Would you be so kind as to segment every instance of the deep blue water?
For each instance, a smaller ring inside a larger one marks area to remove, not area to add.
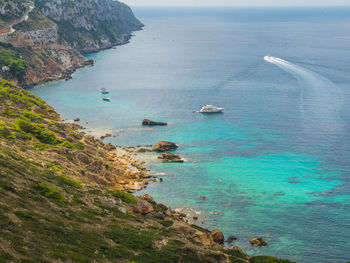
[[[323,8],[285,9],[277,8],[193,9],[137,8],[134,13],[146,25],[143,31],[137,31],[129,44],[90,55],[97,60],[96,66],[78,70],[71,81],[60,81],[35,88],[33,92],[46,100],[65,118],[79,117],[91,127],[126,131],[108,140],[119,145],[153,144],[161,139],[179,142],[179,152],[185,155],[188,162],[181,164],[153,164],[152,169],[166,173],[163,183],[153,185],[142,191],[175,208],[184,204],[197,206],[207,213],[217,210],[223,211],[223,215],[209,215],[205,226],[221,228],[226,236],[233,234],[240,239],[235,243],[251,254],[268,254],[308,263],[322,262],[343,263],[350,259],[350,26],[350,8]],[[199,109],[204,103],[225,107],[224,114],[202,115],[191,112]],[[145,118],[168,121],[169,126],[145,129],[140,126],[140,121]],[[262,248],[251,248],[249,238],[260,235],[267,239],[269,246]],[[101,86],[111,90],[111,103],[103,102],[99,93]],[[283,60],[265,61],[264,56],[268,54]],[[200,194],[208,197],[205,201],[199,199]],[[225,201],[231,203],[230,207],[224,206]]]

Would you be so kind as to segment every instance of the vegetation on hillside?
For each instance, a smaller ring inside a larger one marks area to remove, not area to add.
[[[8,50],[0,49],[0,62],[1,70],[5,72],[6,74],[7,69],[3,67],[8,67],[8,74],[10,74],[16,78],[20,79],[24,79],[23,78],[26,72],[27,64],[19,55],[19,54],[11,50]]]
[[[207,235],[209,231],[199,227],[187,225],[166,206],[145,198],[136,197],[128,193],[105,186],[104,179],[93,174],[94,168],[87,165],[90,161],[95,164],[110,160],[110,156],[101,143],[96,141],[92,143],[85,136],[73,129],[71,125],[62,123],[55,111],[42,100],[28,92],[0,78],[0,262],[143,262],[225,262],[248,263],[248,256],[239,250],[227,250],[220,246],[207,247],[193,240],[195,234]],[[275,258],[261,257],[250,257],[249,263],[290,263]],[[113,171],[113,163],[109,162],[102,165],[114,172],[107,176],[119,178],[122,167]],[[97,169],[102,173],[103,169]]]

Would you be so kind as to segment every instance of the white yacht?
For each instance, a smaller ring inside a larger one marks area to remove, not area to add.
[[[102,93],[100,94],[109,94],[109,91],[107,89],[103,88],[102,88],[100,92]]]
[[[202,113],[219,113],[223,111],[224,109],[225,108],[221,108],[211,105],[205,105],[197,112]]]

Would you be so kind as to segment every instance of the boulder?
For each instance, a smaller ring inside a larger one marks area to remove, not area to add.
[[[168,124],[165,122],[158,122],[147,119],[145,119],[142,121],[142,125],[155,126],[165,126]]]
[[[238,258],[245,260],[248,260],[249,258],[249,257],[242,249],[237,246],[235,246],[228,250],[230,251],[230,255],[231,255]]]
[[[259,237],[255,237],[251,239],[249,240],[251,241],[249,241],[251,245],[256,246],[267,246],[267,243],[263,238]]]
[[[76,118],[75,117],[74,122],[79,122],[80,120],[80,118]]]
[[[203,200],[206,200],[206,196],[200,196],[199,198]]]
[[[162,141],[158,142],[152,150],[158,152],[165,152],[175,150],[179,147],[175,144],[176,143],[165,141]]]
[[[184,162],[182,158],[179,155],[170,153],[168,152],[164,152],[166,153],[163,153],[157,158],[163,160],[161,161],[165,163],[174,162],[180,162],[180,163]]]
[[[147,201],[145,199],[138,197],[136,197],[138,201],[137,204],[132,205],[131,208],[134,213],[142,215],[146,215],[153,212],[154,210],[153,206]]]
[[[222,244],[224,241],[224,236],[222,232],[218,229],[214,229],[214,230],[210,232],[210,235],[214,242],[220,244]]]
[[[215,243],[214,242],[211,236],[206,233],[200,231],[196,231],[194,235],[192,236],[193,240],[206,246],[211,246]]]
[[[232,235],[228,237],[225,242],[230,243],[231,243],[236,240],[237,240],[237,237],[236,237]]]
[[[153,198],[154,197],[149,196],[151,195],[146,194],[141,196],[139,196],[151,204],[155,204],[156,203]]]
[[[113,135],[109,133],[107,133],[99,138],[102,139],[100,140],[107,138],[107,137],[111,137]]]

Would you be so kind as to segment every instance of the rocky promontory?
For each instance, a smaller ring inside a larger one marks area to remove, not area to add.
[[[17,0],[5,0],[0,2],[0,77],[26,88],[57,79],[69,79],[72,73],[78,68],[93,64],[93,60],[86,59],[81,53],[97,51],[121,44],[127,43],[131,35],[132,31],[141,29],[142,25],[135,17],[129,7],[122,3],[112,0],[79,0],[75,1],[65,0],[56,1],[52,0],[45,1],[37,0],[33,1]]]

